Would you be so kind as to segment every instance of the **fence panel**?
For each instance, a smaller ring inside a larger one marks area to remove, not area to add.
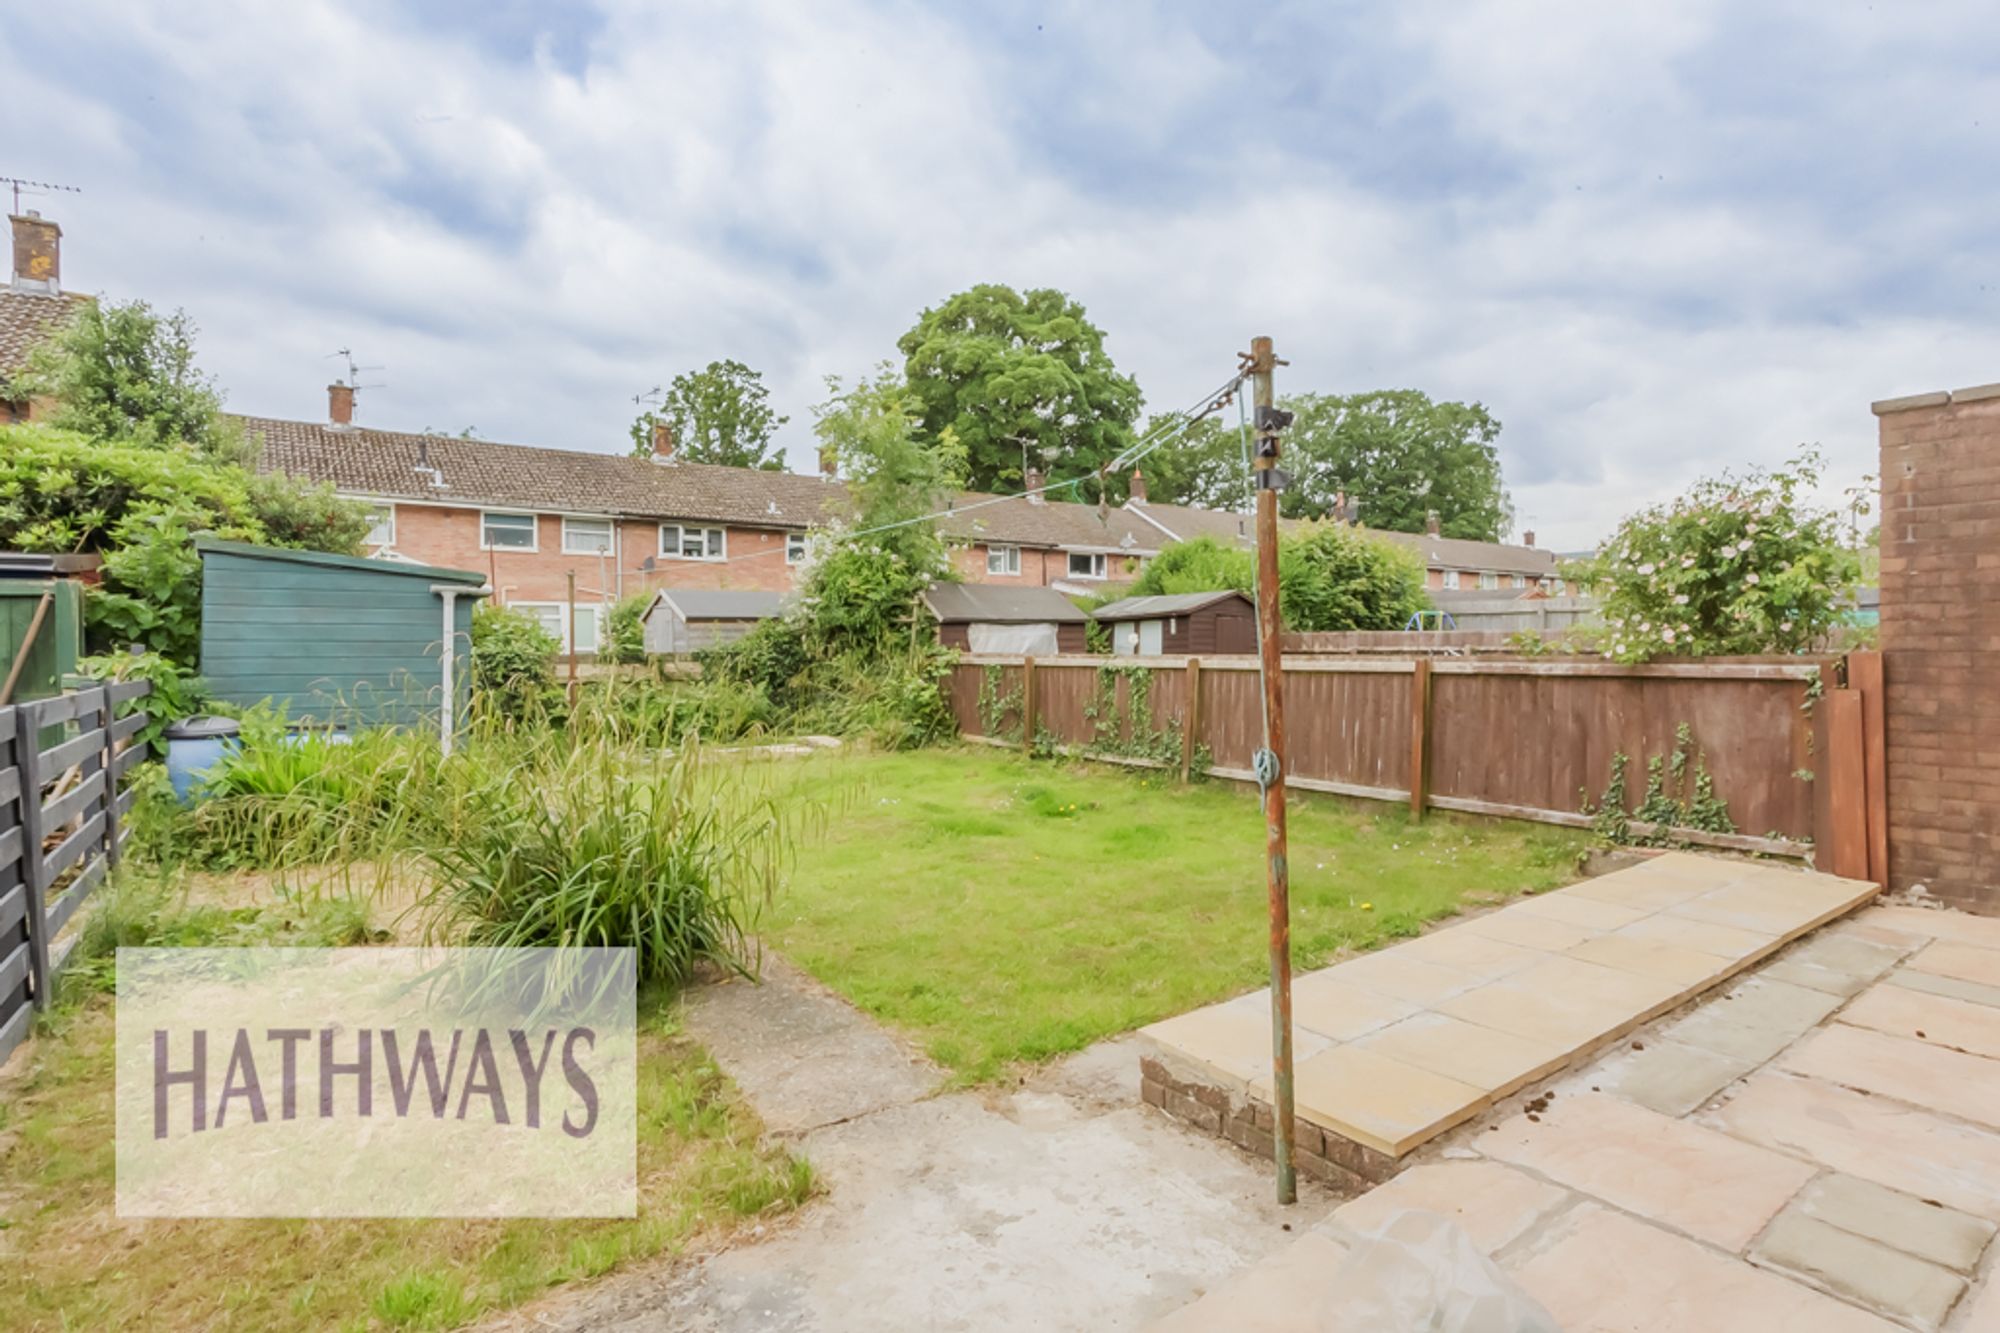
[[[78,691],[0,709],[0,1061],[26,1036],[35,1008],[46,1008],[75,939],[61,934],[119,858],[125,836],[120,819],[134,796],[120,782],[142,755],[132,742],[147,716],[133,706],[151,691],[144,681]]]
[[[1597,661],[1297,656],[1285,659],[1288,779],[1296,787],[1395,801],[1428,807],[1587,827],[1586,805],[1602,805],[1622,754],[1625,810],[1636,811],[1648,795],[1649,766],[1657,764],[1668,797],[1690,797],[1704,772],[1737,831],[1683,830],[1688,841],[1745,850],[1804,856],[1816,841],[1833,850],[1832,830],[1856,808],[1859,759],[1829,759],[1820,693],[1844,687],[1843,658],[1791,658],[1625,665]],[[1255,659],[1057,657],[1036,660],[1033,727],[1074,751],[1106,758],[1178,765],[1159,736],[1183,734],[1192,690],[1200,694],[1191,743],[1217,776],[1248,781],[1263,730]],[[1004,701],[1001,740],[1021,744],[1021,659],[968,654],[946,687],[962,732],[976,738],[994,735],[977,701]],[[1151,742],[1135,732],[1131,714],[1135,675],[1146,680]],[[1841,857],[1868,866],[1869,842],[1840,836]],[[1877,693],[1880,680],[1864,671],[1856,677]],[[1674,757],[1683,728],[1688,738],[1678,769]],[[1840,735],[1852,751],[1851,726]]]

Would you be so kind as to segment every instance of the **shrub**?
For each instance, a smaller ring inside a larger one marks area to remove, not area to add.
[[[476,706],[488,710],[498,717],[518,720],[547,709],[555,696],[554,660],[561,647],[560,641],[527,615],[492,603],[483,603],[474,609],[471,632],[472,679]]]
[[[1840,622],[1861,572],[1853,528],[1863,507],[1858,499],[1837,510],[1810,501],[1824,467],[1818,451],[1806,450],[1785,468],[1703,480],[1671,504],[1651,507],[1626,519],[1595,559],[1573,568],[1574,577],[1601,590],[1608,657],[1633,662],[1664,654],[1693,655],[1792,653],[1808,649]]]
[[[338,497],[330,483],[311,483],[283,474],[261,474],[249,476],[245,491],[252,512],[270,545],[351,555],[363,555],[365,539],[374,522],[370,505]]]
[[[152,746],[157,754],[165,751],[160,737],[166,727],[179,719],[200,713],[210,701],[206,683],[172,659],[155,652],[112,654],[85,658],[78,663],[79,673],[94,679],[109,681],[147,680],[154,686],[150,694],[118,706],[119,717],[143,710],[148,714],[149,721],[135,736],[135,742]]]
[[[1402,628],[1412,614],[1427,605],[1422,562],[1405,547],[1336,523],[1302,525],[1279,539],[1280,607],[1286,629],[1301,631],[1392,630]],[[1247,594],[1254,592],[1255,553],[1205,538],[1172,545],[1147,564],[1129,595],[1152,595],[1236,589]]]
[[[620,600],[612,608],[608,618],[608,632],[599,660],[619,664],[635,664],[646,660],[643,615],[652,599],[649,594],[640,593]]]

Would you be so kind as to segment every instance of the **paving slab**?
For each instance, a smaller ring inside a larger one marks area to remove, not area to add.
[[[1909,961],[1910,969],[1990,987],[2000,987],[2000,950],[1940,940],[1925,947]]]
[[[1149,1333],[1316,1333],[1318,1310],[1335,1292],[1332,1285],[1348,1251],[1338,1239],[1321,1231],[1310,1231],[1271,1257],[1235,1275],[1196,1301],[1149,1326]]]
[[[1527,897],[1510,909],[1524,914],[1542,916],[1569,924],[1606,932],[1628,925],[1650,914],[1647,910],[1602,901],[1576,894],[1570,888]]]
[[[1783,938],[1775,933],[1767,933],[1662,913],[1645,917],[1620,928],[1616,933],[1630,938],[1670,944],[1727,959],[1754,958],[1780,947]]]
[[[926,1097],[942,1084],[942,1073],[839,997],[780,958],[766,954],[761,983],[735,979],[692,989],[683,1010],[688,1033],[712,1053],[755,1105],[767,1128],[778,1133],[799,1133]]]
[[[1294,1065],[1296,1114],[1376,1151],[1398,1157],[1489,1105],[1487,1094],[1473,1086],[1350,1044],[1334,1047]],[[1271,1088],[1269,1073],[1252,1085],[1252,1093],[1268,1101]]]
[[[1741,1250],[1816,1173],[1811,1165],[1690,1122],[1661,1115],[1604,1094],[1562,1094],[1532,1122],[1525,1113],[1514,1115],[1475,1139],[1473,1146],[1483,1155],[1529,1169],[1556,1182],[1732,1252]]]
[[[1914,935],[2000,950],[2000,918],[1983,917],[1948,909],[1927,909],[1891,904],[1881,904],[1867,909],[1855,918],[1857,925],[1878,926]]]
[[[1642,1050],[1623,1049],[1592,1068],[1589,1081],[1607,1092],[1663,1115],[1681,1117],[1711,1101],[1720,1091],[1755,1068],[1753,1063],[1663,1038],[1645,1042]]]
[[[2000,1221],[2000,1136],[1901,1102],[1851,1091],[1817,1079],[1766,1069],[1740,1084],[1719,1108],[1701,1114],[1697,1120],[1743,1139],[1987,1219]]]
[[[1777,1063],[1778,1067],[1884,1097],[1889,1097],[1995,1128],[2000,1128],[2000,1062],[1947,1049],[1918,1040],[1835,1023],[1811,1034],[1786,1052]]]
[[[2000,988],[1912,969],[1906,966],[1889,973],[1884,979],[1885,984],[1926,993],[1946,996],[1994,1008],[2000,1008]]]
[[[1947,996],[1931,994],[1891,985],[1871,987],[1838,1013],[1838,1022],[1925,1041],[1940,1046],[1990,1058],[2000,1058],[2000,1009]]]
[[[1426,1012],[1401,1020],[1352,1043],[1354,1048],[1385,1056],[1483,1090],[1492,1098],[1502,1097],[1566,1065],[1570,1048],[1559,1044],[1535,1040],[1484,1027],[1442,1013]]]
[[[2000,1333],[2000,1283],[1990,1274],[1985,1282],[1968,1297],[1958,1319],[1953,1326],[1953,1333]]]
[[[1293,984],[1293,1014],[1295,1026],[1334,1041],[1354,1040],[1422,1011],[1419,1005],[1358,987],[1341,980],[1333,968],[1305,975]],[[1269,988],[1256,992],[1255,1001],[1264,1013],[1266,1054],[1270,1045]]]
[[[1756,1065],[1768,1061],[1839,1008],[1840,998],[1804,987],[1768,980],[1759,974],[1712,998],[1685,1017],[1665,1027],[1661,1036]]]
[[[1972,1273],[1996,1231],[1994,1223],[1849,1175],[1829,1172],[1813,1181],[1791,1206],[1806,1216],[1961,1273]]]
[[[1814,1333],[1889,1333],[1896,1325],[1792,1281],[1598,1205],[1583,1205],[1560,1216],[1536,1244],[1502,1257],[1502,1263],[1569,1333],[1774,1333],[1778,1330],[1810,1330]]]
[[[1527,904],[1518,904],[1469,919],[1455,929],[1548,953],[1559,953],[1604,933],[1601,929],[1564,921],[1527,910]]]
[[[1454,1160],[1416,1165],[1394,1179],[1339,1207],[1322,1226],[1358,1235],[1371,1233],[1401,1210],[1433,1212],[1462,1226],[1480,1251],[1491,1256],[1576,1198],[1564,1189],[1497,1161]]]
[[[1939,1326],[1967,1287],[1964,1278],[1956,1273],[1827,1224],[1791,1209],[1776,1219],[1750,1252],[1753,1261],[1794,1272],[1833,1292],[1891,1316],[1933,1329]]]
[[[1565,957],[1630,973],[1654,977],[1683,986],[1706,984],[1714,979],[1717,969],[1717,959],[1715,955],[1667,942],[1633,937],[1628,929],[1603,935],[1566,950]]]
[[[1172,1054],[1177,1065],[1197,1068],[1228,1089],[1247,1093],[1255,1079],[1270,1075],[1272,1028],[1266,990],[1230,1002],[1197,1009],[1142,1029],[1142,1035]],[[1334,1044],[1326,1037],[1302,1028],[1296,1021],[1293,1039],[1295,1063],[1312,1057]]]
[[[1911,952],[1909,947],[1878,942],[1854,936],[1823,932],[1790,947],[1780,958],[1763,968],[1760,974],[1768,979],[1793,983],[1839,996],[1851,996],[1864,989]]]

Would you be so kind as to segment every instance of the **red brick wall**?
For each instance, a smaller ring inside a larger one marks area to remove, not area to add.
[[[994,575],[987,572],[987,547],[984,543],[952,548],[952,559],[962,578],[968,582],[987,583],[1002,586],[1046,586],[1067,577],[1067,558],[1064,552],[1027,547],[1020,548],[1020,575]]]
[[[1891,889],[1921,884],[1930,892],[1968,909],[2000,914],[2000,624],[1993,611],[2000,603],[2000,385],[1879,403],[1881,456],[1881,642],[1884,658]]]

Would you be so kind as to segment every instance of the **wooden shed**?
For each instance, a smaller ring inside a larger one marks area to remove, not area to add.
[[[1257,650],[1255,608],[1249,597],[1237,590],[1134,597],[1108,604],[1095,610],[1094,618],[1110,630],[1113,654],[1126,656],[1254,654]]]
[[[1017,587],[941,582],[932,585],[923,595],[924,604],[937,621],[940,642],[945,646],[974,652],[1046,655],[1086,652],[1088,616],[1064,595],[1046,587]]]
[[[446,738],[453,734],[469,693],[471,613],[476,600],[488,594],[485,575],[478,572],[202,539],[197,544],[203,560],[201,672],[217,698],[236,705],[276,702],[292,717],[345,724],[437,722]]]
[[[659,591],[642,614],[645,651],[650,654],[678,655],[739,640],[761,621],[777,617],[782,611],[784,594],[775,591],[672,589]]]

